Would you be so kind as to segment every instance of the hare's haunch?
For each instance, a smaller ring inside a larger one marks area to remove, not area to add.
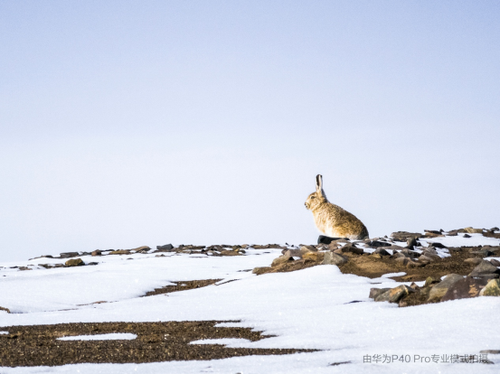
[[[322,176],[318,174],[316,177],[316,191],[309,195],[305,203],[306,208],[312,211],[316,226],[320,232],[327,236],[348,238],[354,240],[364,239],[369,237],[368,231],[363,223],[354,215],[340,207],[329,202],[323,190]]]

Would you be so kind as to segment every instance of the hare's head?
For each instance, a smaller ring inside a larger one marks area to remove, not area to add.
[[[322,187],[322,177],[319,173],[316,177],[316,191],[310,194],[307,199],[305,203],[306,208],[310,210],[313,210],[320,205],[323,204],[328,201]]]

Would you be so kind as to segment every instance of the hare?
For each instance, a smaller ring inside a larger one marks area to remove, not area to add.
[[[340,207],[329,202],[324,192],[322,185],[322,175],[318,174],[316,177],[316,192],[310,194],[305,203],[306,208],[310,210],[313,214],[315,223],[320,232],[329,237],[336,237],[347,238],[353,240],[357,240],[364,239],[369,237],[368,231],[364,225],[359,219],[349,212]]]

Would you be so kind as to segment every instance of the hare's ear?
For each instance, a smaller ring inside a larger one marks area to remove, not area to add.
[[[323,188],[322,175],[320,174],[319,173],[316,177],[316,190],[319,194],[324,195]]]

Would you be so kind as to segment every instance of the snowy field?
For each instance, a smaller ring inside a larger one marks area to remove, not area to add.
[[[268,265],[282,252],[276,249],[249,249],[244,256],[222,257],[168,253],[163,258],[154,254],[112,255],[99,257],[83,256],[84,263],[99,262],[94,266],[46,269],[37,264],[65,263],[66,259],[40,258],[25,262],[0,264],[0,306],[9,309],[11,313],[0,311],[0,333],[3,326],[51,324],[74,322],[101,322],[120,321],[133,322],[223,320],[240,321],[220,325],[249,327],[276,336],[253,342],[242,339],[224,339],[214,342],[232,347],[317,349],[317,352],[275,356],[252,356],[206,361],[188,361],[139,364],[82,364],[53,367],[36,367],[0,368],[2,373],[311,373],[499,373],[500,355],[488,354],[486,358],[495,364],[453,362],[458,356],[471,355],[479,357],[482,350],[500,350],[498,328],[500,324],[500,297],[482,297],[402,308],[386,302],[375,302],[368,297],[370,288],[394,287],[400,284],[386,276],[374,279],[344,274],[334,265],[322,265],[294,272],[252,275],[251,268]],[[147,292],[181,280],[222,279],[213,286],[141,298]],[[435,238],[447,245],[500,245],[500,240],[475,235],[471,238]],[[11,268],[16,265],[33,267],[27,271]],[[117,339],[121,336],[103,336],[102,339]],[[122,339],[134,339],[130,334]],[[195,343],[215,343],[199,341]]]

